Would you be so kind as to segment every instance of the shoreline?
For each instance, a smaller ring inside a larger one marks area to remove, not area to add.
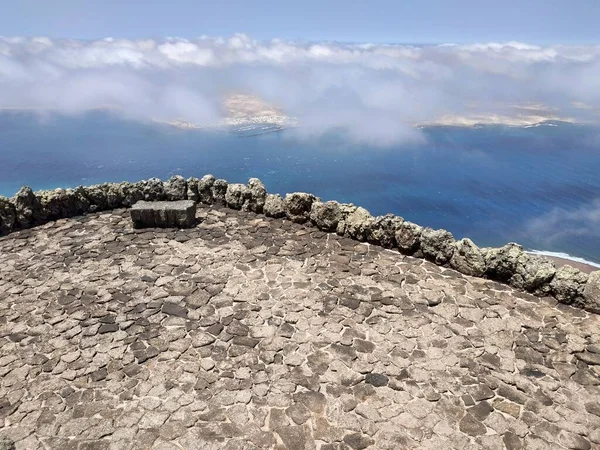
[[[585,260],[585,259],[559,252],[555,252],[535,250],[529,250],[525,252],[529,254],[543,256],[551,260],[556,264],[557,268],[566,265],[576,268],[587,274],[600,270],[600,264]]]

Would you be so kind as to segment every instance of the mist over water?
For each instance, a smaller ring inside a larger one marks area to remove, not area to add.
[[[49,116],[42,120],[30,113],[0,113],[0,194],[10,196],[24,183],[37,190],[116,181],[136,181],[153,177],[165,179],[174,174],[201,177],[208,172],[232,182],[246,182],[249,177],[259,177],[273,194],[307,190],[322,198],[354,203],[365,207],[374,215],[393,213],[424,226],[449,229],[457,238],[470,237],[480,246],[501,245],[515,240],[528,248],[566,253],[600,263],[600,129],[590,126],[563,124],[525,128],[494,126],[474,128],[437,127],[423,129],[424,140],[415,143],[368,146],[333,130],[313,139],[292,130],[255,136],[248,136],[216,131],[182,130],[163,125],[129,121],[104,112],[93,112],[78,116]]]
[[[529,118],[531,124],[545,119],[597,123],[600,116],[600,86],[597,75],[600,70],[600,46],[533,45],[522,42],[422,45],[286,41],[279,39],[258,41],[244,34],[236,34],[227,38],[206,36],[195,39],[174,38],[129,40],[108,38],[90,41],[41,37],[0,37],[0,108],[52,110],[67,114],[81,113],[94,108],[115,108],[131,119],[170,121],[182,120],[202,125],[215,124],[229,115],[222,103],[230,94],[243,93],[256,96],[302,123],[305,134],[314,136],[326,134],[333,128],[343,128],[355,141],[370,145],[410,144],[422,136],[413,125],[477,119],[479,123],[513,123],[506,120]]]

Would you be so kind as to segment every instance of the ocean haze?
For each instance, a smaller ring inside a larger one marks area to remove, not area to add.
[[[385,146],[359,143],[341,128],[318,136],[298,135],[294,129],[254,136],[262,127],[241,133],[212,130],[183,130],[163,124],[124,120],[118,114],[97,111],[79,115],[48,115],[42,120],[33,112],[0,113],[0,146],[3,150],[0,168],[0,194],[11,196],[23,183],[40,190],[115,181],[136,181],[153,177],[165,179],[175,174],[200,177],[207,173],[235,182],[245,182],[251,177],[259,177],[273,194],[300,191],[312,192],[326,200],[332,199],[364,206],[373,214],[395,213],[424,226],[449,229],[458,238],[469,237],[482,246],[499,246],[514,240],[531,249],[562,252],[600,263],[600,153],[598,145],[599,127],[560,123],[550,123],[530,128],[499,126],[463,127],[426,127],[422,129],[423,141]]]
[[[188,122],[201,126],[216,124],[224,119],[223,103],[228,96],[239,93],[258,97],[299,121],[302,130],[311,136],[328,133],[332,128],[342,128],[358,142],[383,146],[415,141],[420,133],[415,127],[421,124],[472,124],[476,123],[533,124],[547,119],[596,124],[600,116],[600,46],[533,45],[520,42],[428,45],[424,46],[291,41],[276,39],[262,42],[242,33],[227,37],[177,38],[128,40],[108,38],[94,41],[40,38],[0,38],[0,108],[30,108],[76,114],[95,108],[110,107],[119,110],[124,117],[143,121]]]

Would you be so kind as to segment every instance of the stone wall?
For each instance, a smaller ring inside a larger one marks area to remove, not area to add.
[[[246,184],[231,184],[208,174],[200,179],[175,176],[164,182],[155,178],[134,183],[109,183],[84,187],[35,192],[25,186],[12,198],[0,197],[0,235],[42,224],[52,220],[123,207],[129,207],[139,200],[151,201],[188,199],[207,204],[216,204],[239,210],[250,211],[271,217],[288,219],[297,223],[309,223],[322,230],[391,249],[397,249],[403,254],[427,259],[441,266],[448,267],[467,275],[488,278],[509,284],[515,288],[541,296],[554,296],[559,302],[583,308],[591,312],[600,313],[600,271],[587,274],[569,266],[558,267],[546,257],[525,253],[519,244],[510,243],[500,248],[480,248],[467,238],[456,241],[450,232],[423,227],[390,214],[374,217],[364,208],[332,201],[324,202],[310,193],[289,193],[284,198],[276,194],[268,194],[262,182],[254,177]]]

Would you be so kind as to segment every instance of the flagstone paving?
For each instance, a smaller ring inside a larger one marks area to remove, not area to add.
[[[462,275],[419,260],[278,219],[224,209],[199,208],[197,214],[204,222],[189,230],[133,230],[125,209],[60,221],[0,238],[0,435],[15,441],[17,449],[359,449],[447,448],[466,449],[600,449],[600,316],[517,292],[507,286]]]

